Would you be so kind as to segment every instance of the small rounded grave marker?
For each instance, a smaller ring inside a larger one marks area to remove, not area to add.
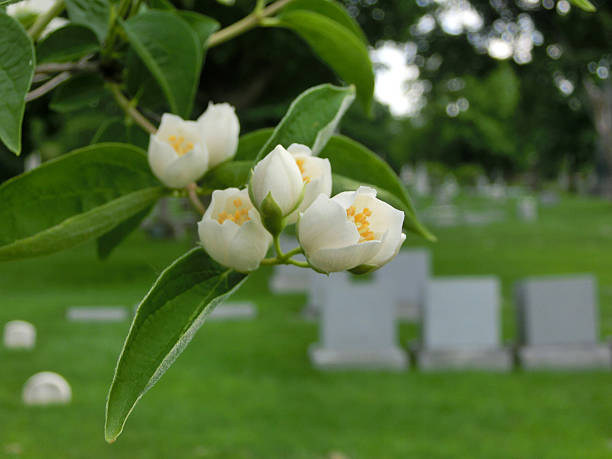
[[[47,371],[35,374],[27,380],[24,386],[22,395],[23,401],[26,405],[38,405],[61,404],[66,404],[70,402],[72,394],[70,386],[66,380],[60,375],[56,373]]]
[[[5,348],[14,349],[31,349],[35,346],[36,338],[36,329],[31,323],[19,320],[14,320],[6,323],[4,330],[3,340]]]

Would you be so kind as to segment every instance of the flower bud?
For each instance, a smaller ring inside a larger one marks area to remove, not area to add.
[[[148,158],[151,169],[161,182],[171,188],[181,188],[201,177],[208,170],[208,153],[201,140],[198,125],[192,121],[186,121],[175,115],[165,113],[162,117],[158,132],[150,137],[148,152]]]
[[[279,209],[280,217],[285,217],[295,210],[301,201],[304,186],[301,173],[292,155],[279,144],[274,150],[257,163],[253,171],[250,183],[250,192],[255,206],[262,212],[262,216],[266,219],[262,206],[267,197],[267,207],[270,208],[275,206]]]
[[[376,190],[363,186],[354,192],[343,192],[330,199],[323,195],[319,195],[310,207],[300,214],[298,226],[298,238],[308,260],[315,268],[325,272],[334,272],[346,270],[355,270],[355,272],[368,272],[378,268],[392,259],[398,252],[405,238],[402,229],[404,216],[403,212],[376,198]]]
[[[256,269],[265,256],[273,238],[265,229],[262,224],[258,213],[251,203],[246,189],[229,188],[224,190],[217,190],[213,192],[211,202],[198,226],[199,237],[205,249],[213,259],[223,265],[241,272],[248,272]]]
[[[329,160],[325,158],[314,157],[310,148],[304,145],[298,144],[292,144],[287,150],[293,157],[300,171],[304,185],[304,190],[303,199],[297,210],[292,213],[287,219],[287,223],[291,224],[296,222],[299,214],[309,207],[312,204],[319,194],[323,194],[329,198],[332,188],[332,181],[331,166]]]
[[[222,162],[231,158],[235,155],[238,144],[240,128],[239,121],[235,113],[234,107],[226,103],[215,104],[209,103],[208,108],[197,120],[203,140],[209,154],[209,169]]]

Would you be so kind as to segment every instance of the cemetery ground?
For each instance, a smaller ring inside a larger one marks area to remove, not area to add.
[[[38,329],[37,345],[33,351],[0,351],[0,457],[54,458],[313,457],[390,458],[394,457],[597,458],[612,457],[612,372],[547,372],[496,374],[469,372],[422,374],[412,369],[405,372],[321,372],[311,368],[306,347],[317,340],[317,325],[300,317],[306,295],[270,295],[267,289],[268,270],[260,270],[234,299],[255,301],[260,311],[252,321],[206,323],[177,362],[137,406],[123,434],[113,446],[103,441],[104,402],[117,356],[130,322],[96,323],[67,322],[65,316],[68,305],[135,305],[160,271],[194,242],[146,241],[144,235],[136,234],[104,263],[96,261],[92,244],[53,256],[0,265],[0,325],[13,318],[31,321]],[[556,206],[541,208],[538,222],[522,222],[514,216],[514,201],[487,202],[460,197],[461,205],[506,208],[508,219],[487,225],[433,228],[440,241],[431,245],[434,275],[498,274],[503,286],[504,340],[512,340],[515,332],[512,290],[514,281],[529,275],[593,272],[598,280],[602,340],[612,334],[612,208],[609,202],[583,198],[565,198]],[[29,376],[45,369],[63,374],[73,387],[73,402],[66,406],[24,408],[21,399],[21,387]],[[416,325],[402,324],[399,332],[402,347],[419,335]],[[415,237],[409,236],[408,245],[424,245]]]

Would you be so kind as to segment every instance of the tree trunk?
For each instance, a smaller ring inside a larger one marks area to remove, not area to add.
[[[598,86],[589,79],[585,81],[585,87],[589,98],[596,130],[598,134],[598,150],[596,166],[596,170],[598,178],[598,194],[612,199],[612,81],[606,80],[602,87]]]

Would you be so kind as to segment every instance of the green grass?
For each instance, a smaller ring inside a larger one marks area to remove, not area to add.
[[[191,247],[191,242],[155,242],[136,234],[105,263],[96,262],[91,244],[55,256],[0,265],[0,325],[11,319],[31,320],[38,328],[38,344],[33,352],[11,352],[0,348],[0,457],[47,458],[188,458],[192,457],[323,458],[336,451],[352,458],[421,458],[454,457],[477,458],[612,458],[612,374],[603,372],[486,374],[477,372],[426,374],[410,371],[401,373],[361,372],[321,373],[311,368],[306,353],[307,345],[317,340],[317,325],[303,321],[299,313],[305,302],[304,295],[270,296],[266,289],[268,270],[256,273],[238,296],[256,301],[261,312],[256,321],[231,323],[207,322],[172,368],[140,402],[115,445],[107,445],[103,439],[104,402],[114,365],[129,324],[75,324],[64,319],[67,306],[92,304],[131,305],[137,303],[159,273],[168,263]],[[541,219],[534,225],[510,219],[503,223],[479,227],[435,228],[440,241],[432,247],[435,275],[497,274],[502,279],[504,296],[504,338],[515,336],[511,297],[513,281],[528,275],[582,272],[593,272],[599,280],[602,337],[612,334],[612,212],[610,202],[569,198],[557,207],[541,209]],[[73,403],[65,407],[27,408],[20,403],[21,386],[29,376],[44,369],[63,373],[73,387]],[[416,337],[416,326],[401,325],[402,344]],[[467,200],[466,205],[481,206],[477,201]],[[408,238],[411,245],[421,244],[416,238]]]

